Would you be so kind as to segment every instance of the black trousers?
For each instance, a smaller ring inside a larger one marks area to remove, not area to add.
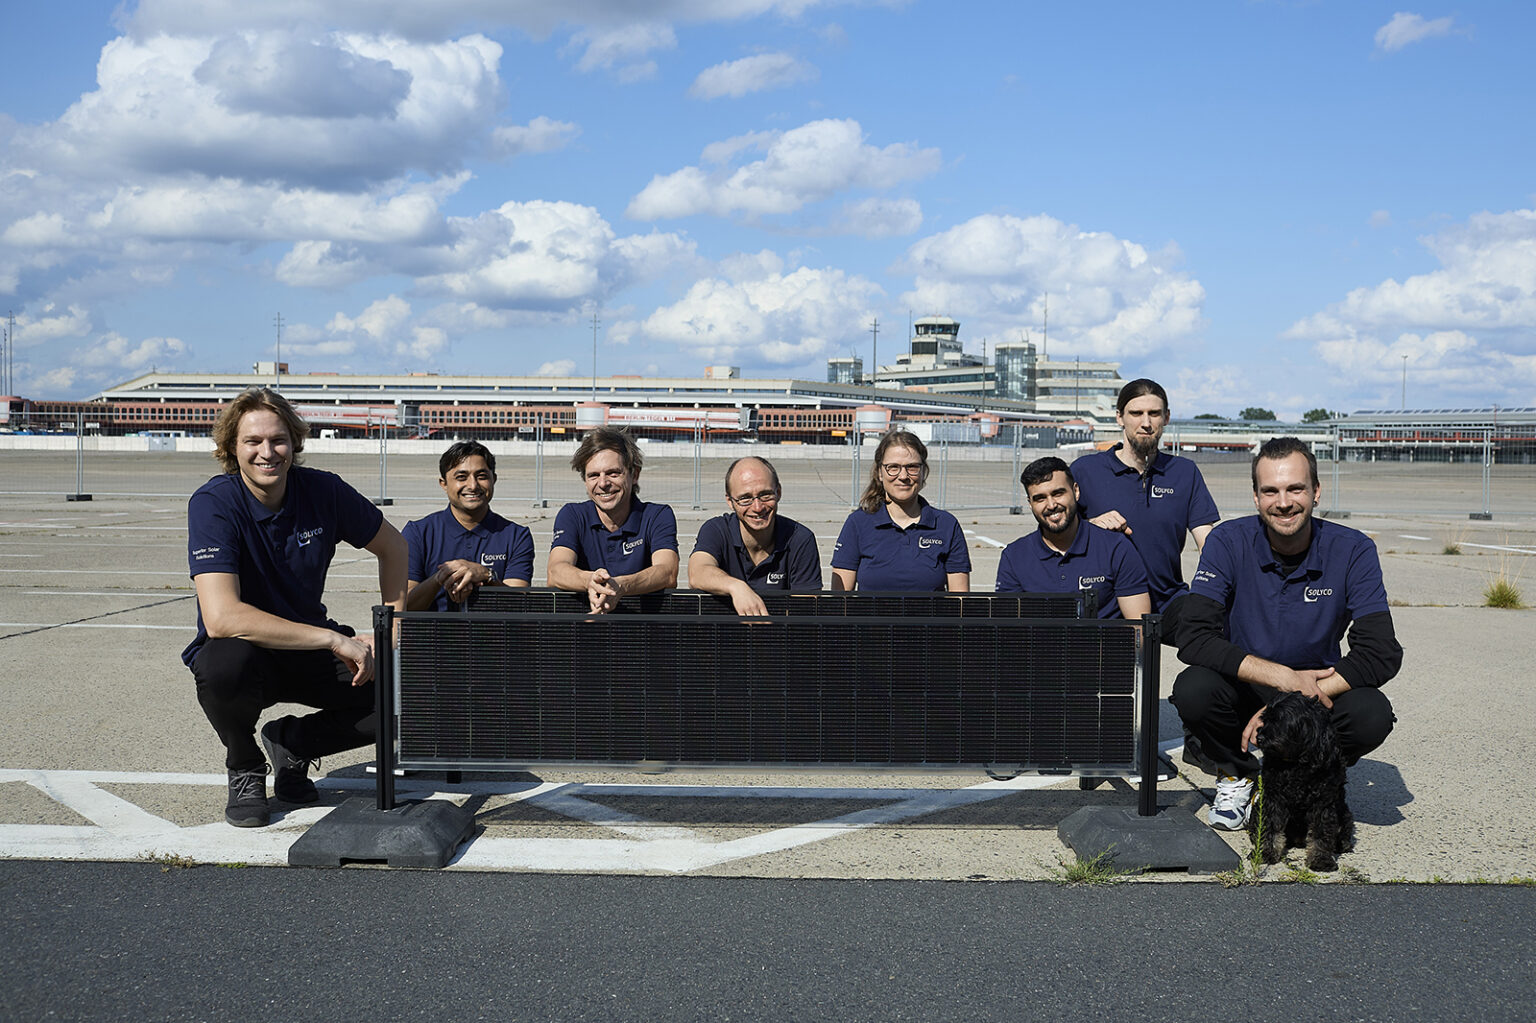
[[[1206,668],[1190,666],[1177,676],[1170,699],[1189,733],[1199,741],[1201,750],[1219,774],[1246,778],[1258,776],[1260,763],[1251,751],[1240,751],[1243,730],[1256,711],[1266,703],[1259,693],[1264,689]],[[1363,756],[1380,746],[1390,733],[1396,720],[1389,701],[1378,688],[1351,689],[1333,698],[1332,718],[1347,765],[1352,765]]]
[[[208,639],[192,664],[199,704],[226,748],[226,768],[233,770],[259,770],[267,763],[255,736],[255,727],[263,710],[278,703],[295,703],[319,709],[314,714],[281,719],[278,741],[301,759],[314,759],[374,743],[376,730],[374,682],[353,687],[351,670],[328,650],[272,650],[241,639]]]

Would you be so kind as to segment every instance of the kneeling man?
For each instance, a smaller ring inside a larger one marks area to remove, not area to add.
[[[1177,677],[1170,700],[1214,767],[1218,780],[1208,821],[1216,828],[1236,831],[1246,826],[1260,764],[1250,750],[1267,704],[1283,692],[1297,691],[1329,706],[1347,766],[1383,743],[1395,721],[1390,703],[1379,690],[1401,667],[1402,649],[1396,640],[1375,543],[1362,532],[1312,516],[1321,494],[1314,454],[1295,436],[1266,441],[1253,460],[1251,470],[1256,516],[1222,522],[1208,535],[1184,610],[1179,656],[1189,667]],[[1349,653],[1341,655],[1340,641],[1348,631]]]
[[[1080,517],[1078,491],[1071,470],[1061,458],[1045,457],[1032,462],[1021,474],[1029,506],[1040,528],[1008,545],[1001,556],[996,583],[997,592],[1074,593],[1085,587],[1096,591],[1099,618],[1138,619],[1152,610],[1145,566],[1133,545],[1123,534],[1096,526]]]
[[[449,506],[424,518],[408,522],[403,532],[410,551],[408,610],[447,610],[449,601],[462,604],[483,584],[500,584],[512,587],[529,587],[533,573],[534,545],[530,530],[493,512],[490,507],[496,484],[495,457],[482,443],[464,440],[449,447],[440,458],[440,485],[448,498]]]
[[[706,521],[701,527],[688,563],[688,582],[692,588],[730,597],[739,616],[767,615],[760,593],[780,591],[815,592],[823,587],[816,539],[808,528],[776,512],[782,491],[775,468],[765,459],[748,456],[732,462],[725,475],[726,496],[732,510]]]
[[[318,758],[371,744],[375,738],[372,631],[361,635],[329,618],[322,598],[327,572],[339,542],[366,549],[378,559],[380,601],[402,610],[406,593],[406,543],[377,507],[334,474],[295,465],[309,428],[282,395],[265,388],[250,388],[226,405],[213,429],[214,453],[226,470],[195,491],[188,506],[189,564],[198,604],[197,635],[181,656],[194,675],[198,700],[225,747],[229,786],[226,821],[240,827],[265,827],[270,819],[265,780],[270,758],[276,799],[295,804],[314,803],[319,796],[306,770]],[[259,748],[253,732],[263,710],[281,701],[318,708],[312,715],[279,717],[262,727]]]

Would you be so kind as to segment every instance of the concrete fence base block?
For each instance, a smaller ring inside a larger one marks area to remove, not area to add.
[[[340,867],[346,863],[384,863],[390,866],[440,868],[446,865],[474,829],[473,813],[453,803],[437,799],[402,803],[391,810],[380,811],[373,797],[353,797],[336,808],[307,830],[290,848],[288,858],[290,866]]]
[[[1104,865],[1119,871],[1186,871],[1190,873],[1213,873],[1238,869],[1241,857],[1190,811],[1177,807],[1164,808],[1154,817],[1139,816],[1135,808],[1111,807],[1083,807],[1067,817],[1058,827],[1058,836],[1083,862],[1103,855]]]

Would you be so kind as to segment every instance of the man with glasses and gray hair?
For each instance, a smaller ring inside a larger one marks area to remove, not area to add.
[[[728,468],[725,477],[726,496],[731,510],[703,523],[688,563],[688,583],[691,588],[730,597],[739,616],[766,615],[767,609],[759,594],[774,591],[811,592],[822,590],[822,576],[816,539],[807,527],[776,513],[782,492],[776,469],[765,459],[750,456],[735,460]]]

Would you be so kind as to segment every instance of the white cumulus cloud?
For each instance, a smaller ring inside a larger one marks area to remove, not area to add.
[[[1321,362],[1360,384],[1364,394],[1375,393],[1377,402],[1391,406],[1406,355],[1409,378],[1449,401],[1536,404],[1536,210],[1524,209],[1498,213],[1485,212],[1420,241],[1442,264],[1437,270],[1350,291],[1342,300],[1296,322],[1284,336],[1310,342]]]
[[[424,254],[434,268],[419,280],[423,288],[489,307],[565,309],[666,271],[669,266],[692,258],[693,245],[672,234],[656,234],[619,237],[594,208],[573,203],[536,200],[527,203],[509,202],[493,211],[453,222],[455,241]]]
[[[574,374],[576,367],[574,360],[568,359],[562,359],[546,362],[540,365],[533,375],[540,377],[568,377]]]
[[[1385,52],[1395,52],[1421,40],[1450,34],[1453,30],[1453,18],[1447,17],[1427,20],[1417,13],[1396,12],[1388,22],[1377,30],[1374,38],[1376,46]]]
[[[695,165],[655,177],[631,202],[625,214],[635,219],[658,220],[704,214],[753,217],[794,212],[811,203],[851,189],[884,190],[898,184],[928,176],[938,170],[941,162],[940,150],[900,142],[881,147],[868,144],[857,120],[817,120],[774,136],[751,135],[744,144],[706,150],[707,156],[723,162],[750,149],[766,148],[764,158],[735,168],[720,165],[707,171]]]
[[[818,77],[815,67],[787,53],[765,53],[714,65],[701,72],[690,87],[689,94],[696,98],[709,100],[724,97],[738,98],[751,93],[785,87]]]
[[[669,342],[699,358],[761,368],[805,367],[808,372],[814,361],[857,341],[883,296],[881,288],[870,280],[835,269],[799,268],[789,273],[763,272],[766,262],[760,259],[743,264],[757,269],[751,279],[736,281],[712,277],[696,282],[679,302],[656,310],[632,329],[654,340]]]
[[[914,288],[901,299],[911,309],[962,316],[971,324],[966,333],[1017,336],[1018,330],[1040,326],[1048,294],[1051,348],[1104,359],[1139,358],[1187,339],[1201,327],[1205,292],[1200,283],[1178,268],[1178,252],[1171,249],[1155,252],[1106,232],[1089,232],[1044,215],[1025,218],[987,213],[917,242],[908,250],[907,261],[916,275]]]
[[[564,148],[581,132],[576,124],[539,116],[522,126],[499,126],[493,133],[494,144],[502,152],[508,155],[551,152]]]

